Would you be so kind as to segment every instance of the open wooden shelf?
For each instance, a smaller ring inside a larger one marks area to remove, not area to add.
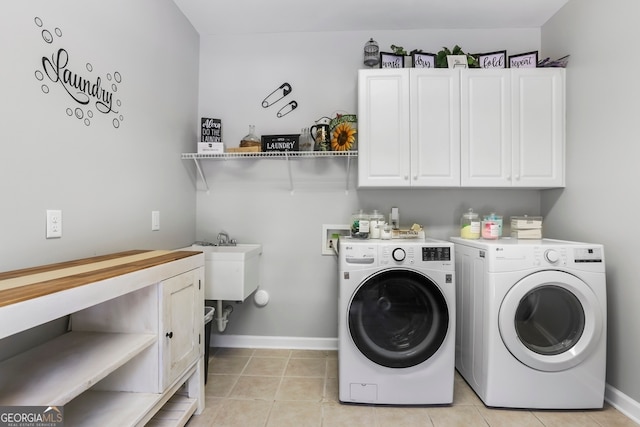
[[[156,342],[156,334],[131,334],[92,332],[70,332],[65,334],[0,363],[0,405],[38,405],[63,406],[114,371],[125,364],[145,349]]]

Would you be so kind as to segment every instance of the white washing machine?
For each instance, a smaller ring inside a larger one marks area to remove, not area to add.
[[[602,245],[545,239],[539,240],[502,239],[493,241],[451,238],[455,245],[457,304],[456,368],[487,406],[516,408],[567,409],[601,408],[604,401],[606,358],[606,289],[604,253]]]
[[[455,333],[455,271],[453,243],[430,239],[412,240],[365,240],[341,238],[339,242],[339,398],[341,402],[400,405],[450,404],[453,400]]]

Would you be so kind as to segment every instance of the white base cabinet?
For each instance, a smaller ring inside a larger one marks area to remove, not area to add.
[[[358,186],[377,188],[399,187],[408,188],[439,187],[520,187],[551,188],[564,187],[565,105],[564,69],[390,69],[360,70],[358,77],[358,112],[359,124]]]
[[[64,406],[64,425],[83,426],[114,425],[123,426],[162,425],[183,426],[193,413],[200,413],[204,408],[204,289],[203,285],[204,255],[197,252],[141,251],[137,255],[113,256],[107,269],[103,261],[81,260],[80,266],[73,263],[58,264],[28,271],[0,273],[0,339],[50,320],[69,315],[69,332],[0,363],[0,405]],[[30,289],[36,289],[38,296],[30,295]]]

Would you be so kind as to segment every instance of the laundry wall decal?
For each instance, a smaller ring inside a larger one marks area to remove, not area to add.
[[[66,48],[60,47],[51,52],[50,56],[42,56],[40,62],[41,68],[35,71],[35,77],[41,84],[41,89],[44,94],[49,94],[53,87],[58,87],[65,91],[73,104],[65,109],[68,116],[81,120],[86,126],[90,126],[91,122],[94,117],[94,110],[112,119],[113,128],[119,128],[124,118],[121,110],[122,106],[122,100],[115,96],[122,82],[122,76],[120,72],[107,73],[104,77],[91,75],[94,71],[91,63],[87,62],[81,72],[72,66],[70,55]],[[34,22],[41,31],[41,35],[44,42],[52,46],[58,39],[62,38],[62,30],[57,27],[52,32],[46,28],[41,18],[35,17]]]

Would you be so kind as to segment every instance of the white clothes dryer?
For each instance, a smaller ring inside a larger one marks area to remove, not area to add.
[[[365,240],[341,238],[339,242],[339,398],[341,402],[400,405],[450,404],[453,400],[455,345],[455,271],[453,243],[431,239],[411,240]]]
[[[606,287],[604,251],[602,245],[545,239],[534,240],[501,239],[492,241],[451,238],[455,245],[457,311],[456,368],[487,406],[538,409],[571,409],[602,408],[604,401],[606,358]]]

